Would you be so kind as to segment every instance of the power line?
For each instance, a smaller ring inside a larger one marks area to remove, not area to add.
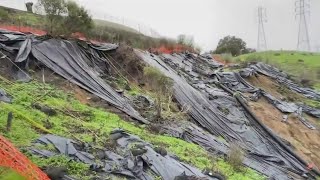
[[[298,39],[297,50],[304,51],[310,51],[310,45],[309,32],[308,27],[307,20],[306,16],[311,14],[310,13],[309,8],[310,10],[310,4],[308,1],[310,0],[296,0],[295,5],[296,18],[299,17],[299,28]]]
[[[257,49],[259,51],[263,51],[267,50],[267,45],[265,32],[264,25],[267,21],[266,8],[259,6],[258,9],[258,32]]]

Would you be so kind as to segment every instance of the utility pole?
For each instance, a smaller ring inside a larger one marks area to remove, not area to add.
[[[309,33],[307,20],[306,16],[311,14],[310,13],[309,8],[310,10],[310,2],[309,4],[308,0],[296,0],[295,5],[296,18],[299,17],[299,28],[298,39],[297,50],[302,51],[309,51],[311,50],[310,45]]]
[[[258,36],[257,47],[257,51],[263,51],[267,50],[267,45],[265,32],[264,25],[267,21],[266,10],[267,9],[260,6],[258,8]]]

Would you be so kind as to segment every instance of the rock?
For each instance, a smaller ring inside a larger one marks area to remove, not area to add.
[[[48,167],[46,168],[45,168],[44,172],[46,173],[51,180],[59,180],[63,179],[63,178],[67,173],[67,168],[63,167]]]
[[[133,156],[140,156],[147,152],[147,149],[137,148],[135,147],[131,149],[131,152]]]
[[[41,105],[37,103],[34,103],[33,105],[32,103],[32,107],[41,111],[47,115],[49,116],[53,116],[57,114],[57,113],[54,109],[49,107],[45,105]]]
[[[166,156],[167,154],[167,152],[165,148],[159,147],[155,147],[154,150],[158,153],[163,156]]]

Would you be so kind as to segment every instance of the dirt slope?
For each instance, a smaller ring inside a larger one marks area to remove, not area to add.
[[[249,102],[249,105],[253,111],[262,122],[274,131],[279,136],[287,141],[292,145],[294,150],[304,159],[311,164],[314,163],[315,166],[319,168],[320,166],[320,140],[319,121],[315,118],[305,115],[306,119],[318,128],[317,130],[312,130],[308,128],[300,122],[298,118],[293,115],[289,115],[287,122],[282,122],[284,114],[277,109],[265,99],[261,98],[258,102]],[[264,76],[259,76],[257,77],[252,77],[247,79],[253,86],[259,87],[263,89],[277,98],[282,98],[286,99],[290,101],[296,101],[302,98],[301,95],[283,88],[283,87],[269,78]]]

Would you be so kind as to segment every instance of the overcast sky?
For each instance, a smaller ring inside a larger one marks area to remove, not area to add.
[[[294,4],[295,0],[75,0],[87,8],[93,16],[101,18],[105,14],[121,17],[143,23],[151,27],[164,36],[176,38],[178,34],[184,34],[193,35],[197,44],[201,46],[204,50],[210,50],[215,48],[220,38],[229,35],[235,35],[245,40],[249,47],[256,48],[257,44],[257,7],[260,5],[266,7],[268,21],[265,25],[265,29],[267,38],[268,49],[296,49],[298,36],[298,21],[295,20]],[[311,44],[314,51],[316,46],[320,46],[320,0],[310,0],[311,8],[310,7],[311,15],[309,19],[309,25]],[[0,5],[10,6],[21,9],[24,8],[24,0],[0,0]]]

